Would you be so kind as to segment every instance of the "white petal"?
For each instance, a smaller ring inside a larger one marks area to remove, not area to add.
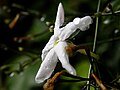
[[[65,42],[59,42],[54,48],[59,60],[60,60],[61,63],[63,68],[65,68],[70,74],[75,75],[76,75],[76,71],[75,70],[70,64],[68,55],[65,49],[65,48],[67,45],[68,44],[64,41]]]
[[[87,26],[81,26],[80,29],[82,31],[88,30],[90,26],[89,25]]]
[[[75,25],[79,25],[79,24],[81,20],[78,16],[77,18],[74,19],[73,22]]]
[[[57,62],[58,61],[57,56],[54,50],[55,49],[51,49],[48,53],[41,65],[39,69],[35,78],[35,81],[38,83],[42,83],[43,82],[50,77],[56,66]]]
[[[89,25],[93,23],[91,22],[93,22],[91,17],[90,16],[86,16],[82,18],[81,17],[80,27],[79,25],[80,30],[84,31],[88,29],[89,29]]]
[[[56,17],[55,26],[56,27],[60,27],[64,22],[64,10],[62,4],[63,3],[59,3],[59,4]]]
[[[73,22],[76,26],[78,28],[82,31],[84,31],[88,29],[89,29],[89,25],[92,24],[92,18],[90,16],[86,16],[82,18],[81,19],[77,17],[77,18],[74,19]]]
[[[60,41],[64,41],[65,40],[68,38],[69,38],[70,35],[74,33],[77,29],[76,25],[72,22],[69,22],[63,29],[65,30],[62,30],[60,35],[59,36]]]
[[[43,48],[41,57],[42,61],[44,60],[49,51],[50,50],[46,50],[44,49]]]
[[[50,38],[50,39],[42,51],[42,56],[41,54],[42,60],[43,61],[44,60],[47,54],[50,50],[51,49],[54,47],[54,42],[55,44],[56,39],[53,34]]]
[[[55,25],[54,32],[54,36],[57,37],[60,35],[61,31],[60,30],[60,25],[61,27],[64,22],[64,10],[62,4],[63,3],[59,3],[58,9],[56,17]]]
[[[85,23],[85,25],[93,24],[92,23],[92,18],[89,16],[84,16],[86,17],[81,18],[81,22],[84,23]]]

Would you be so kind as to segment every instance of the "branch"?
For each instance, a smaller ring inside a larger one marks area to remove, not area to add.
[[[44,90],[53,90],[54,88],[54,84],[56,79],[60,77],[59,76],[63,74],[63,71],[59,72],[57,72],[51,79],[47,80],[47,81],[44,85],[44,87],[43,85]]]
[[[12,29],[14,28],[20,16],[20,14],[17,14],[11,23],[9,24],[9,28]]]
[[[17,8],[25,11],[20,12],[21,14],[26,15],[32,14],[36,16],[40,16],[40,12],[36,11],[37,10],[28,9],[24,7],[21,5],[15,3],[14,2],[11,6],[15,8]]]
[[[98,31],[98,25],[99,17],[96,17],[96,23],[95,32],[93,46],[93,50],[91,51],[95,52],[96,48],[96,44]],[[88,74],[88,78],[90,78],[90,74],[93,72],[94,74],[95,71],[93,69],[94,65],[93,67],[91,63],[90,65]],[[101,0],[98,0],[97,11],[98,14],[100,9]],[[87,90],[90,90],[90,85],[88,85]],[[90,81],[88,81],[87,84],[90,84]],[[93,58],[91,61],[93,62]]]
[[[114,14],[112,12],[110,13],[101,13],[102,16],[107,16],[111,15],[120,15],[120,10],[116,11],[115,10]]]
[[[116,37],[114,38],[110,38],[105,40],[101,40],[97,41],[96,45],[97,44],[99,44],[108,43],[114,41],[120,40],[120,37]],[[86,47],[94,44],[92,43],[94,42],[89,42],[85,43],[77,45],[78,48],[85,46],[83,47],[87,46]]]
[[[96,77],[93,73],[92,76],[95,80],[98,85],[100,86],[101,90],[107,90],[107,88],[103,85],[102,81],[97,78],[97,75]]]

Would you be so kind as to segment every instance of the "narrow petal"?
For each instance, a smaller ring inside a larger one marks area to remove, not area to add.
[[[54,70],[55,66],[56,68],[57,60],[58,62],[57,56],[54,50],[55,49],[51,49],[48,53],[41,65],[39,69],[35,78],[35,80],[37,83],[41,83],[45,81],[45,80],[49,78]]]
[[[60,35],[61,31],[60,30],[60,25],[61,27],[64,22],[64,10],[62,4],[63,3],[59,3],[58,9],[56,17],[55,25],[54,32],[54,36],[57,37]]]
[[[41,54],[42,60],[43,61],[50,50],[51,49],[54,47],[54,42],[55,44],[56,38],[54,36],[53,34],[50,38],[50,39],[42,51],[42,56]]]
[[[62,26],[63,22],[64,24],[64,11],[62,3],[59,3],[59,4],[56,17],[55,26],[55,27],[59,27]]]
[[[70,64],[68,55],[65,49],[65,48],[67,45],[68,44],[64,41],[65,42],[59,42],[54,48],[59,60],[60,60],[61,63],[63,68],[65,68],[70,74],[75,75],[76,75],[76,71],[75,70]]]

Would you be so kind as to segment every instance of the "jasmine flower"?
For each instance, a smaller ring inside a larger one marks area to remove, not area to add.
[[[43,61],[39,69],[35,78],[35,80],[37,83],[41,83],[43,82],[50,77],[54,70],[58,61],[58,59],[61,63],[63,68],[67,70],[69,74],[76,75],[76,71],[75,70],[71,65],[69,61],[69,57],[65,49],[66,45],[67,47],[68,45],[66,41],[66,39],[70,37],[70,35],[76,31],[77,29],[81,29],[79,30],[84,31],[88,29],[90,24],[92,23],[92,20],[90,16],[86,16],[82,18],[76,17],[73,21],[68,23],[65,27],[60,28],[60,26],[62,26],[64,22],[64,10],[62,4],[60,3],[58,7],[58,9],[55,23],[54,34],[53,34],[48,42],[42,51],[42,56],[41,54],[42,60]]]

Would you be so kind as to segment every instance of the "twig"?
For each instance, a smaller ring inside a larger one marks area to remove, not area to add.
[[[105,40],[101,40],[97,41],[96,45],[97,44],[98,45],[99,44],[108,43],[114,41],[120,40],[120,37],[116,37],[114,38],[110,38]],[[89,46],[94,44],[91,42],[87,42],[89,43],[85,43],[77,45],[78,48],[84,46]]]
[[[9,28],[12,29],[14,28],[20,16],[20,14],[17,14],[11,23],[9,24]]]
[[[90,80],[88,78],[84,78],[79,76],[75,76],[70,74],[66,72],[62,75],[64,76],[76,79],[81,81],[85,81]]]
[[[47,29],[42,32],[33,34],[26,35],[28,36],[15,37],[14,36],[14,41],[18,41],[17,42],[25,40],[26,41],[32,40],[37,37],[41,36],[47,32]]]
[[[98,27],[98,23],[99,17],[96,17],[96,24],[95,33],[93,46],[93,52],[95,52],[96,44],[97,37]],[[90,75],[92,71],[92,67],[90,63],[90,66],[88,74],[88,78],[90,78]],[[97,14],[99,12],[101,0],[99,0],[98,3],[97,10]],[[90,85],[88,85],[87,90],[90,90]],[[88,81],[87,84],[90,84],[90,81]],[[92,61],[93,61],[93,60],[92,59]]]
[[[93,74],[91,74],[93,78],[94,78],[96,82],[100,87],[102,90],[107,90],[107,88],[103,85],[102,81],[97,78],[98,77]]]
[[[55,81],[59,76],[63,74],[63,71],[59,72],[57,72],[51,79],[47,80],[47,81],[44,85],[44,87],[43,85],[44,90],[53,90],[54,89],[54,85]]]
[[[113,15],[117,15],[120,14],[120,10],[116,11],[115,10],[114,14],[112,12],[110,13],[101,13],[102,16],[106,16]]]
[[[95,33],[93,46],[93,52],[95,52],[96,44],[97,37],[98,27],[98,22],[99,18],[97,16],[96,18],[96,24]],[[100,4],[101,0],[99,0],[98,3],[97,12],[99,12]]]
[[[35,10],[28,9],[18,4],[14,3],[13,2],[12,7],[17,8],[22,10],[24,11],[19,12],[23,15],[25,15],[34,14],[36,16],[40,16],[40,12]],[[95,17],[103,16],[116,15],[120,14],[120,10],[117,11],[108,13],[100,12],[98,12],[92,15]],[[114,13],[114,14],[113,15],[113,13]],[[85,13],[85,15],[86,15],[86,14]]]
[[[36,16],[40,16],[40,12],[36,11],[37,10],[28,9],[18,4],[14,3],[13,2],[12,7],[20,9],[25,11],[20,12],[22,13],[20,14],[27,15],[32,14]]]

